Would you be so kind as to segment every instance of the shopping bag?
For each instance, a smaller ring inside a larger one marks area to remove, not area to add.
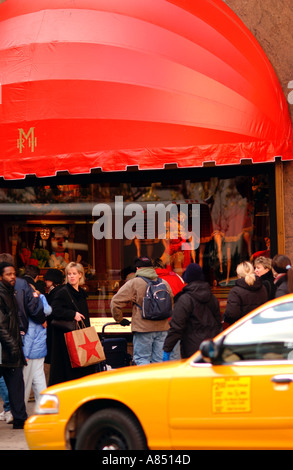
[[[104,351],[97,333],[95,327],[90,327],[78,328],[70,332],[64,333],[65,340],[71,364],[72,368],[85,367],[95,364],[99,363],[105,360]]]

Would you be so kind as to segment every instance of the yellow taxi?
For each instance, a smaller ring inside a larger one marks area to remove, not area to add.
[[[134,366],[95,374],[82,379],[53,386],[45,390],[36,406],[35,414],[25,422],[25,434],[30,449],[112,449],[187,450],[198,449],[293,449],[293,295],[288,295],[265,304],[227,329],[213,340],[208,340],[203,343],[200,350],[187,360],[142,366]]]

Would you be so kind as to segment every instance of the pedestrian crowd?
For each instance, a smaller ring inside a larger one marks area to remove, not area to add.
[[[65,283],[63,283],[63,273],[57,269],[48,269],[44,277],[44,283],[38,280],[40,272],[39,268],[35,266],[26,266],[24,276],[20,278],[16,276],[16,272],[11,254],[1,254],[0,259],[0,396],[3,402],[3,411],[0,415],[0,419],[13,424],[13,429],[22,429],[27,418],[26,406],[32,390],[36,401],[40,394],[47,386],[44,363],[50,364],[50,374],[47,385],[51,385],[84,376],[95,371],[94,367],[89,367],[73,369],[70,364],[68,353],[65,345],[64,332],[64,324],[83,321],[86,326],[90,326],[89,313],[86,298],[86,292],[80,287],[84,282],[84,270],[81,264],[72,262],[67,265],[65,271]]]
[[[201,342],[220,333],[223,327],[223,322],[231,324],[267,301],[293,292],[293,270],[290,259],[284,255],[276,255],[272,260],[262,256],[256,258],[253,264],[245,260],[237,266],[237,280],[228,295],[226,308],[222,319],[218,302],[205,278],[200,264],[190,263],[181,277],[163,264],[160,259],[152,260],[146,257],[135,258],[135,271],[111,299],[111,313],[116,322],[125,325],[130,323],[124,316],[124,310],[131,302],[132,306],[131,327],[133,338],[133,361],[136,366],[189,357],[198,350]],[[0,415],[0,419],[13,424],[14,429],[22,429],[27,418],[26,407],[32,389],[36,401],[46,386],[74,379],[96,372],[95,366],[72,368],[66,346],[64,334],[74,322],[82,322],[87,326],[91,326],[85,290],[81,287],[84,283],[84,270],[80,263],[70,262],[65,269],[65,283],[63,279],[63,273],[57,269],[48,269],[44,277],[44,282],[39,281],[39,267],[27,265],[23,278],[17,277],[12,256],[4,253],[0,257],[0,396],[3,402],[3,411]],[[50,374],[47,382],[44,367],[45,362],[50,364]]]

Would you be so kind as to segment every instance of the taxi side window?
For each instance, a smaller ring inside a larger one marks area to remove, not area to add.
[[[288,302],[277,306],[268,308],[256,316],[250,319],[228,334],[224,340],[222,352],[222,361],[227,363],[239,361],[282,360],[293,361],[293,302]]]

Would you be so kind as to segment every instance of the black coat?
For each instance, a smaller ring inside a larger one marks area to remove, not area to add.
[[[8,286],[2,282],[0,282],[0,342],[2,346],[2,363],[0,367],[7,367],[12,368],[19,367],[23,367],[26,363],[23,353],[22,343],[20,334],[18,314],[18,308],[15,296],[15,292],[13,286]]]
[[[177,294],[175,304],[170,323],[170,329],[164,344],[164,351],[171,352],[179,339],[180,340],[181,348],[181,355],[183,359],[189,357],[198,350],[201,342],[206,339],[212,338],[222,331],[222,327],[219,303],[215,296],[212,294],[211,289],[208,283],[204,281],[195,281],[188,284]]]
[[[288,294],[288,283],[287,274],[285,274],[281,276],[275,281],[275,298],[279,298],[280,297]]]
[[[269,271],[260,277],[264,286],[266,287],[268,294],[268,300],[274,299],[275,297],[276,285],[275,287],[274,281],[274,277],[272,272],[271,270]]]
[[[51,322],[53,318],[52,314],[46,317],[47,325],[47,354],[45,360],[46,363],[49,364],[51,363],[52,340],[52,329]],[[59,289],[63,287],[62,283],[61,285],[54,287],[46,294],[46,298],[50,306],[52,306],[53,300]]]
[[[52,326],[52,339],[51,362],[49,384],[50,385],[71,380],[82,377],[91,373],[94,373],[96,369],[92,366],[80,368],[72,368],[67,350],[63,331]],[[77,311],[85,316],[84,322],[86,326],[90,326],[90,322],[86,296],[86,292],[80,287],[78,291],[68,284],[66,284],[55,293],[51,306],[52,306],[52,317],[57,320],[73,320]]]
[[[248,285],[243,278],[237,279],[236,282],[236,286],[232,287],[229,293],[227,301],[227,306],[223,318],[225,323],[232,324],[256,308],[268,301],[268,295],[267,291],[260,278],[256,276],[255,283],[251,286]]]

